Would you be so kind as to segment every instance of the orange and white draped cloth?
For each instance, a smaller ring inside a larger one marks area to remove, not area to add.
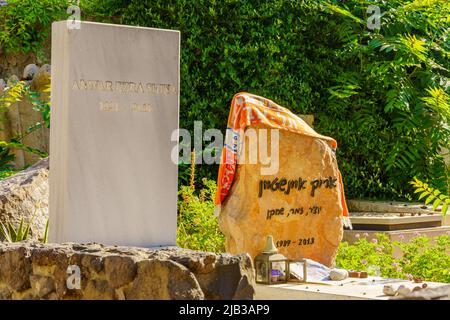
[[[221,205],[226,198],[232,185],[234,179],[238,161],[238,152],[241,142],[242,134],[247,126],[261,124],[269,127],[275,129],[285,130],[303,135],[321,139],[327,142],[332,149],[336,151],[337,143],[333,138],[321,135],[315,132],[306,122],[286,108],[279,105],[268,99],[248,93],[243,92],[235,95],[232,101],[227,127],[225,142],[221,155],[221,160],[218,175],[218,188],[215,201],[216,207],[215,211],[218,216],[221,210]],[[351,227],[345,197],[342,177],[339,171],[339,185],[343,212],[342,221],[345,226]]]

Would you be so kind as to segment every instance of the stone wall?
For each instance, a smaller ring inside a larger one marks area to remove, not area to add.
[[[141,248],[109,247],[97,244],[80,245],[76,244],[52,244],[44,245],[39,242],[28,242],[8,244],[0,242],[0,299],[252,299],[254,294],[254,279],[251,258],[246,255],[232,256],[228,254],[214,254],[175,248],[159,250],[150,250]],[[0,222],[10,222],[17,228],[23,217],[25,224],[32,221],[31,238],[36,239],[42,238],[48,216],[48,181],[49,161],[47,157],[26,170],[0,181]],[[67,270],[70,265],[79,266],[81,273],[80,289],[68,289],[67,284],[68,275]]]
[[[176,248],[169,248],[157,250],[129,247],[105,246],[98,244],[44,244],[37,242],[20,242],[9,244],[0,242],[0,299],[117,299],[121,300],[150,299],[253,299],[255,290],[252,262],[248,255],[215,254]],[[78,266],[80,271],[79,290],[76,286],[76,270]]]
[[[10,223],[17,229],[22,220],[24,225],[31,224],[30,237],[34,239],[38,239],[43,237],[48,217],[48,211],[49,189],[48,181],[49,169],[49,159],[45,158],[31,167],[3,180],[0,180],[0,222],[5,224]],[[0,233],[0,241],[3,237]]]

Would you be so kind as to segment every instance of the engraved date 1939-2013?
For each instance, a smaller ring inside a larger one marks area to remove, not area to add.
[[[294,240],[278,240],[276,243],[276,247],[288,247],[292,245],[301,245],[299,246],[313,245],[315,240],[315,238],[314,237],[311,237],[307,238],[302,238]]]

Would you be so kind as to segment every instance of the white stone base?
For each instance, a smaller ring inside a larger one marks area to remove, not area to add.
[[[377,277],[370,277],[366,279],[351,278],[341,281],[324,281],[313,283],[300,284],[294,283],[271,285],[265,285],[257,284],[255,300],[387,300],[393,297],[383,295],[383,287],[387,284],[392,285],[396,290],[400,284],[412,289],[417,286],[422,286],[422,283],[414,283],[408,280],[388,279]],[[444,283],[425,282],[429,288],[435,288],[449,285]]]

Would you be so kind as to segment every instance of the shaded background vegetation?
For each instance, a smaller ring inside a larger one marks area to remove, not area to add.
[[[267,97],[299,114],[315,114],[315,129],[320,133],[334,137],[338,142],[338,159],[348,198],[393,199],[407,197],[411,190],[408,182],[415,176],[429,181],[442,190],[448,189],[448,174],[440,149],[449,145],[449,79],[449,47],[450,9],[446,0],[414,1],[408,0],[374,1],[351,0],[347,1],[223,0],[81,0],[82,19],[180,30],[182,37],[180,126],[193,130],[193,122],[201,119],[205,128],[225,129],[231,98],[236,92],[246,91]],[[8,6],[0,8],[0,43],[5,51],[24,50],[39,52],[51,21],[67,16],[64,9],[67,1],[47,0],[40,1],[22,0],[10,0]],[[367,7],[374,4],[379,5],[383,14],[380,29],[368,30],[366,23],[368,18]],[[197,177],[216,178],[217,167],[204,165],[197,168]],[[188,181],[189,167],[180,166],[180,179]]]
[[[335,138],[338,142],[338,159],[348,198],[408,199],[413,190],[409,182],[415,176],[449,192],[449,172],[439,151],[450,144],[449,69],[449,55],[450,7],[446,0],[335,1],[326,0],[81,0],[82,20],[116,23],[181,30],[181,95],[180,126],[193,130],[194,121],[203,121],[203,129],[218,128],[225,130],[231,99],[238,91],[246,91],[267,97],[299,114],[314,114],[316,131]],[[362,239],[354,245],[341,244],[336,264],[344,268],[370,271],[375,266],[382,276],[404,278],[419,277],[425,280],[449,282],[449,235],[437,238],[432,246],[430,238],[418,237],[407,243],[392,243],[381,236],[375,243]],[[217,166],[181,165],[180,170],[180,185],[178,207],[178,246],[199,250],[224,252],[224,237],[213,214]],[[7,0],[7,6],[0,6],[0,56],[2,60],[12,55],[26,54],[40,63],[49,62],[49,38],[51,21],[67,19],[66,9],[71,1],[61,0]],[[10,147],[28,147],[0,141],[0,177],[12,174]],[[380,29],[369,30],[366,23],[372,13],[367,13],[368,5],[379,5],[383,14]],[[34,107],[42,113],[48,127],[50,109],[45,102],[37,103],[36,93],[28,90],[28,99],[35,100]],[[20,95],[9,89],[7,98],[0,92],[0,113],[5,112],[8,99],[15,101]],[[403,255],[399,259],[393,256],[393,247],[400,248]]]

